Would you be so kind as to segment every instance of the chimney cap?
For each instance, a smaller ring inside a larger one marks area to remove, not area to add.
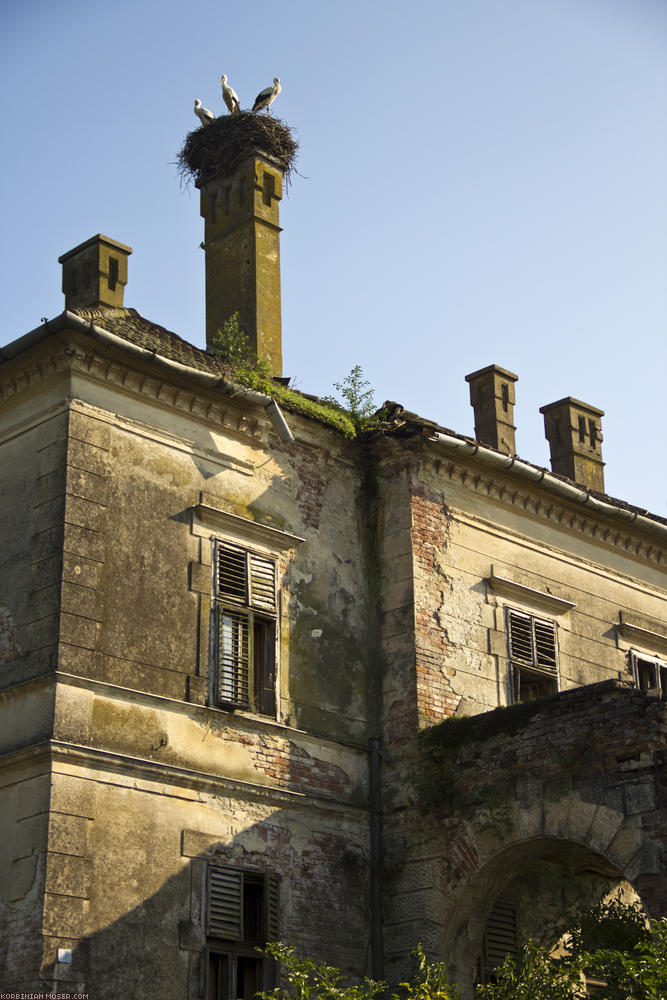
[[[499,375],[510,381],[518,381],[518,375],[495,364],[492,364],[469,374],[465,376],[465,381],[470,382],[487,373],[494,373]]]
[[[58,258],[58,262],[62,264],[74,256],[77,255],[95,245],[104,245],[128,256],[133,253],[132,248],[114,239],[101,234],[97,234],[75,247],[65,253]]]
[[[570,396],[568,396],[549,404],[547,404],[539,408],[539,412],[544,414],[558,407],[567,406],[571,406],[601,417],[605,415],[605,411]]]

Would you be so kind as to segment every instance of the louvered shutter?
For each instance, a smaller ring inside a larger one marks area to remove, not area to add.
[[[243,878],[242,873],[227,868],[210,866],[209,870],[208,893],[208,931],[210,935],[232,940],[243,940]]]
[[[528,616],[512,611],[508,611],[509,645],[511,659],[531,666],[534,661],[531,621]]]
[[[516,910],[515,905],[498,900],[493,907],[487,921],[485,939],[485,962],[487,969],[491,971],[501,964],[507,955],[516,956],[517,952],[516,923]]]
[[[547,620],[539,619],[517,611],[507,610],[510,658],[513,662],[530,666],[549,673],[557,673],[556,624]]]
[[[535,648],[536,664],[543,669],[555,672],[557,668],[556,643],[556,624],[551,622],[535,619],[534,623]]]
[[[275,564],[270,560],[251,553],[249,557],[250,571],[250,604],[256,608],[274,612],[276,607],[275,582]]]
[[[247,613],[226,608],[218,614],[219,629],[218,638],[218,697],[220,701],[240,706],[247,706],[249,702],[249,678],[248,674],[249,654],[249,625]]]
[[[218,545],[218,556],[217,577],[218,595],[224,598],[226,597],[241,603],[247,603],[247,574],[246,551],[222,541]]]
[[[270,874],[265,878],[265,917],[266,941],[279,941],[279,880],[277,876]]]

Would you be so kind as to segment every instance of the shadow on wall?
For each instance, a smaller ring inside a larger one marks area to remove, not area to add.
[[[272,937],[298,943],[299,950],[334,962],[356,976],[366,972],[367,862],[362,836],[342,835],[329,807],[323,807],[320,828],[312,820],[318,805],[273,810],[260,792],[244,804],[246,811],[265,812],[267,816],[230,838],[196,830],[156,830],[155,844],[161,846],[157,857],[151,855],[151,844],[137,842],[129,829],[122,843],[117,841],[114,854],[96,858],[95,897],[89,900],[89,915],[103,923],[105,909],[110,915],[125,910],[71,949],[71,961],[60,962],[51,937],[45,941],[52,954],[38,981],[6,984],[8,989],[57,989],[63,996],[86,992],[92,1000],[116,1000],[124,996],[146,1000],[197,1000],[224,995],[208,992],[207,978],[216,976],[231,961],[239,977],[238,996],[251,996],[250,984],[254,982],[252,968],[257,961],[256,945]],[[234,823],[230,801],[217,792],[206,796],[209,828],[229,829]],[[140,899],[145,885],[164,879],[158,891]],[[164,842],[172,843],[174,851],[165,857]],[[218,873],[218,882],[211,886],[211,872]]]

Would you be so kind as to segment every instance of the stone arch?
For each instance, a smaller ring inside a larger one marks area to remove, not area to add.
[[[515,900],[520,915],[530,897],[535,903],[530,914],[530,925],[519,917],[519,941],[532,937],[548,945],[549,929],[577,903],[595,903],[618,885],[629,898],[638,898],[649,916],[657,916],[664,912],[665,877],[661,874],[662,840],[656,834],[655,792],[652,783],[621,784],[618,775],[598,776],[586,780],[530,778],[517,779],[507,800],[493,812],[484,809],[463,824],[445,830],[444,854],[454,859],[441,890],[450,905],[443,925],[442,956],[463,986],[474,981],[488,914],[497,899]]]
[[[442,951],[456,981],[469,988],[479,975],[486,922],[495,903],[502,900],[515,906],[517,915],[517,936],[519,946],[530,938],[548,946],[556,945],[559,935],[555,929],[577,905],[596,903],[616,888],[620,888],[625,898],[631,900],[640,898],[631,882],[606,858],[582,844],[559,837],[540,836],[506,845],[484,862],[458,893],[444,925]]]

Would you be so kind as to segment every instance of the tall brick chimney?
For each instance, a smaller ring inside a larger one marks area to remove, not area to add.
[[[556,402],[541,407],[540,412],[544,415],[545,433],[550,446],[552,471],[567,477],[592,490],[604,492],[604,465],[601,448],[602,439],[601,418],[605,412],[569,396]]]
[[[59,257],[59,261],[62,265],[62,289],[65,295],[65,309],[92,308],[103,306],[122,307],[124,300],[124,288],[127,283],[128,273],[128,257],[132,252],[132,248],[101,234],[98,234]]]
[[[239,329],[244,331],[258,357],[268,361],[273,375],[282,375],[282,361],[279,203],[282,197],[283,173],[275,159],[256,146],[239,162],[215,176],[199,182],[201,214],[205,224],[206,284],[206,341],[210,347],[214,336],[232,314],[239,312]]]
[[[516,454],[515,435],[516,428],[513,422],[513,413],[515,401],[514,383],[518,380],[518,376],[511,372],[496,365],[491,365],[465,376],[470,388],[470,400],[474,411],[476,440],[493,448],[510,455]]]

